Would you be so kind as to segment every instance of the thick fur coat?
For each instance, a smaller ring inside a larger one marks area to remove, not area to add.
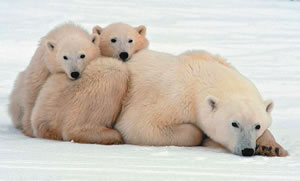
[[[32,136],[32,131],[30,117],[37,97],[41,88],[47,79],[51,74],[63,72],[71,79],[78,78],[80,74],[88,63],[100,55],[100,52],[98,46],[98,35],[90,35],[85,29],[73,24],[65,24],[56,28],[43,37],[29,65],[17,78],[14,88],[10,97],[9,112],[13,120],[14,125],[19,129],[21,129],[25,135]]]
[[[76,142],[85,143],[110,144],[117,144],[122,142],[122,138],[119,132],[112,128],[121,109],[123,98],[126,94],[127,90],[128,73],[126,65],[116,59],[111,58],[99,57],[88,65],[83,73],[81,78],[77,80],[70,80],[64,73],[59,73],[51,75],[42,88],[35,104],[31,118],[34,136],[41,138],[70,141],[73,140]]]
[[[253,155],[256,145],[256,141],[270,125],[272,120],[270,113],[273,107],[273,102],[270,100],[264,101],[255,86],[249,80],[228,64],[221,57],[215,56],[203,51],[198,51],[188,52],[178,56],[147,50],[142,50],[132,57],[131,61],[128,63],[130,74],[129,92],[127,96],[121,113],[116,125],[116,129],[120,131],[123,136],[125,143],[144,145],[164,145],[193,146],[198,145],[202,142],[204,133],[212,139],[234,153],[240,155],[249,154]]]

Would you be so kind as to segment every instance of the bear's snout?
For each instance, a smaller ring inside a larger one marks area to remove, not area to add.
[[[242,155],[245,156],[252,156],[254,153],[254,149],[250,148],[246,148],[242,150]]]
[[[71,77],[74,79],[78,79],[80,77],[80,73],[78,72],[71,72]]]
[[[127,52],[121,52],[119,55],[119,57],[123,60],[121,61],[126,62],[128,57],[129,56]]]

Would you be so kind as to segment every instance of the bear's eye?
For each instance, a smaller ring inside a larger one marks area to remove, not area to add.
[[[111,41],[113,43],[115,43],[117,41],[116,38],[112,38]]]
[[[63,56],[63,59],[68,60],[68,57],[67,56]]]
[[[82,53],[80,56],[81,59],[84,59],[85,57],[84,53],[83,55]]]
[[[133,41],[134,40],[130,39],[129,38],[128,43],[132,43]]]
[[[258,130],[262,127],[260,125],[256,125],[255,128],[257,130]]]
[[[235,122],[233,122],[232,125],[233,127],[238,128],[239,128],[238,124]]]

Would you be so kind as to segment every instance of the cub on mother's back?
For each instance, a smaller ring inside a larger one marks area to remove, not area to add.
[[[41,39],[40,44],[27,68],[19,75],[14,88],[10,97],[9,111],[14,123],[15,127],[21,129],[25,135],[32,136],[31,120],[30,122],[31,113],[37,97],[42,86],[50,75],[51,74],[64,72],[70,79],[78,79],[88,63],[101,54],[98,47],[98,35],[91,35],[85,30],[79,26],[71,23],[67,24],[64,24],[54,29]]]
[[[123,98],[126,94],[127,88],[128,73],[126,64],[113,58],[105,57],[99,57],[88,65],[79,80],[73,81],[67,78],[65,74],[60,73],[51,75],[46,82],[41,90],[36,102],[31,118],[33,128],[34,136],[41,138],[69,141],[74,140],[75,142],[86,143],[109,144],[115,144],[122,143],[122,137],[119,132],[112,128],[121,109]]]
[[[113,23],[102,29],[100,26],[95,26],[93,29],[93,33],[97,33],[100,37],[100,41],[99,46],[100,46],[101,54],[104,56],[117,58],[125,62],[129,60],[133,54],[143,49],[147,48],[149,43],[146,37],[146,27],[142,25],[137,27],[133,27],[127,24],[121,23]]]

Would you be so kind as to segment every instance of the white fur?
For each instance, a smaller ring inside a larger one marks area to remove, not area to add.
[[[188,52],[179,56],[175,56],[163,53],[147,50],[143,50],[132,57],[131,61],[128,63],[131,76],[129,87],[129,92],[120,116],[115,127],[122,133],[125,143],[145,145],[165,145],[194,146],[199,144],[202,140],[202,131],[215,141],[224,146],[232,152],[237,154],[241,154],[241,150],[248,147],[254,149],[256,139],[270,126],[271,122],[270,110],[266,112],[266,106],[255,86],[246,78],[219,57],[215,56],[203,51]],[[237,121],[240,125],[241,129],[239,130],[231,126],[233,121]],[[256,131],[255,126],[260,124],[261,128]],[[272,105],[271,101],[266,105]],[[242,135],[243,139],[239,139]]]

